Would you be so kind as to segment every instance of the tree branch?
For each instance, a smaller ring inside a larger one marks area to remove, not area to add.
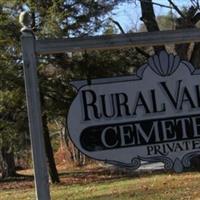
[[[109,20],[111,20],[116,26],[117,24],[117,26],[121,32],[121,33],[126,34],[119,22],[114,20],[110,17]]]
[[[158,6],[171,9],[171,6],[169,6],[162,4],[154,2],[152,2],[152,4]],[[145,2],[150,3],[148,0],[138,0],[141,1]]]
[[[168,1],[177,12],[182,18],[185,18],[184,14],[180,11],[180,9],[171,1],[173,0],[168,0]]]
[[[200,13],[198,13],[191,19],[193,24],[196,24],[199,20],[200,22]]]
[[[147,29],[147,31],[151,32],[160,31],[159,28],[159,27],[156,20],[155,13],[154,13],[152,0],[144,0],[146,1],[140,0],[142,15],[142,17],[140,18],[144,23]],[[165,50],[165,46],[163,45],[161,46],[154,46],[154,51],[157,52],[164,50]]]
[[[126,34],[119,22],[114,20],[111,18],[109,18],[119,29],[121,32],[121,33],[126,35]],[[150,54],[148,54],[144,51],[141,49],[137,47],[135,47],[135,50],[139,53],[146,57],[147,58],[151,57],[148,55]],[[131,43],[132,43],[131,39],[129,39]]]
[[[196,7],[198,10],[200,8],[199,5],[199,0],[191,0],[191,2],[195,8]]]
[[[194,67],[198,67],[199,69],[200,62],[200,58],[199,60],[200,56],[200,43],[195,43],[193,48],[190,60],[191,64],[192,63]]]

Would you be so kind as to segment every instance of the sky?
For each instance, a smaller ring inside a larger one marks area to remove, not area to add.
[[[141,22],[140,21],[141,13],[140,11],[139,0],[131,0],[133,1],[128,1],[132,3],[124,3],[118,6],[119,7],[114,10],[113,20],[114,19],[119,22],[125,31],[127,31],[131,29],[136,30],[138,29]],[[167,14],[170,10],[169,8],[165,8],[155,5],[154,4],[154,8],[156,15],[162,15]],[[190,0],[173,0],[173,1],[178,7],[185,6],[191,5],[191,4]],[[166,0],[153,0],[153,2],[166,5],[169,6],[169,2]],[[177,14],[175,10],[173,10],[171,11],[175,14]]]

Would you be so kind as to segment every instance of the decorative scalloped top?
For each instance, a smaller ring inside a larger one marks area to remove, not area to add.
[[[165,51],[161,51],[158,55],[155,55],[149,58],[147,63],[154,72],[161,76],[169,76],[178,68],[181,61],[179,56],[171,54],[169,54]]]

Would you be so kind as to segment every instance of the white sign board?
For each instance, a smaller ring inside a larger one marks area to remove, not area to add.
[[[85,81],[74,81],[73,85],[77,88],[78,92],[70,108],[68,116],[68,126],[70,137],[78,149],[83,153],[92,158],[123,166],[137,168],[140,166],[141,161],[158,162],[163,162],[166,169],[173,169],[180,173],[185,167],[189,167],[191,158],[200,154],[200,74],[188,61],[181,61],[179,57],[162,51],[159,55],[155,55],[149,58],[147,63],[139,68],[136,74],[131,76],[92,80],[90,85]]]

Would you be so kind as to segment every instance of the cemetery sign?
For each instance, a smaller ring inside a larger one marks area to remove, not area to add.
[[[163,162],[166,169],[172,169],[180,173],[186,167],[190,166],[191,158],[200,155],[200,71],[195,69],[189,62],[181,60],[178,56],[161,51],[158,55],[154,55],[148,59],[147,63],[140,67],[135,75],[120,77],[90,80],[90,84],[86,81],[76,81],[72,82],[78,92],[70,108],[68,116],[68,126],[70,137],[78,149],[89,157],[111,163],[136,169],[140,166],[141,161],[158,162]]]

